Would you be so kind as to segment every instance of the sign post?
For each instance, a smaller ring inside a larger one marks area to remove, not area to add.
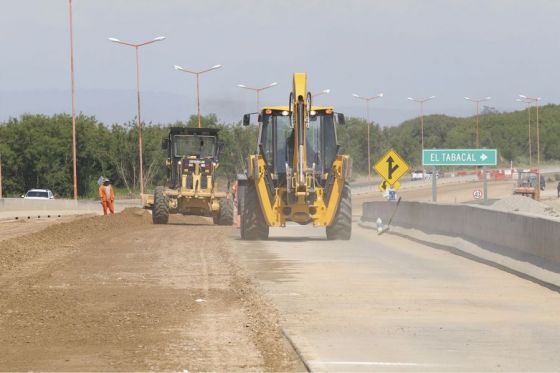
[[[486,168],[484,165],[482,169],[483,173],[483,190],[484,200],[483,204],[486,205],[488,204],[488,199],[487,194],[488,196],[487,179]]]
[[[497,166],[497,149],[423,149],[422,162],[423,166],[433,166],[432,183],[432,198],[435,203],[437,199],[436,166],[483,166],[484,198],[484,204],[487,204],[488,199],[487,194],[487,185],[486,166]]]
[[[433,202],[437,202],[437,170],[435,166],[432,169],[432,200]]]

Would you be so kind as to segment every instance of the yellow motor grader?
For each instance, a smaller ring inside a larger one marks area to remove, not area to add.
[[[268,238],[270,227],[285,227],[287,222],[292,221],[303,225],[310,224],[319,227],[326,227],[326,235],[328,240],[348,240],[351,236],[352,207],[351,202],[351,190],[347,180],[350,174],[350,157],[341,153],[337,140],[335,124],[344,124],[344,114],[335,113],[332,107],[312,106],[312,96],[307,90],[307,77],[305,73],[294,73],[293,78],[293,87],[287,106],[264,107],[259,113],[244,114],[243,121],[244,126],[249,125],[251,114],[258,114],[259,129],[256,154],[249,156],[245,174],[238,175],[238,209],[240,213],[240,224],[241,238],[245,240],[263,240]]]
[[[147,204],[152,210],[152,219],[154,224],[168,224],[169,214],[212,216],[214,224],[225,225],[232,225],[234,205],[231,195],[226,192],[218,192],[215,177],[215,170],[219,167],[218,156],[224,144],[218,140],[218,129],[206,128],[194,128],[172,127],[168,136],[162,140],[162,149],[167,150],[167,185],[157,187],[152,198],[148,199]]]

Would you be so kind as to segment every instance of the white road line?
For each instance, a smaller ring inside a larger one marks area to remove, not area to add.
[[[314,365],[352,365],[375,366],[391,366],[414,367],[437,367],[443,365],[437,364],[418,363],[408,362],[390,362],[372,361],[374,362],[366,361],[308,361],[309,364]]]

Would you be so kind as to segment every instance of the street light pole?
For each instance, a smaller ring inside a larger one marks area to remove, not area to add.
[[[532,151],[531,130],[531,112],[530,108],[531,106],[531,101],[523,99],[516,99],[517,102],[522,102],[526,104],[527,105],[528,119],[528,141],[529,161],[529,169],[532,165]]]
[[[363,100],[366,104],[367,136],[367,150],[368,156],[367,154],[368,162],[368,180],[371,181],[371,155],[370,134],[370,124],[369,103],[370,101],[376,99],[383,97],[384,93],[380,93],[374,96],[370,97],[363,97],[359,95],[354,93],[352,97]]]
[[[74,200],[77,200],[78,196],[77,181],[77,162],[76,139],[76,121],[75,98],[75,89],[74,66],[74,51],[73,28],[73,17],[72,0],[69,0],[69,18],[70,40],[70,64],[71,86],[72,117],[72,142],[73,164],[73,192]],[[0,192],[0,199],[1,197],[1,190]]]
[[[197,102],[198,124],[198,128],[201,128],[201,116],[200,105],[199,84],[199,76],[204,73],[209,72],[209,71],[221,68],[223,66],[218,64],[219,65],[215,65],[208,69],[200,71],[193,71],[185,69],[180,66],[176,65],[175,64],[174,69],[180,71],[196,75],[196,88]]]
[[[237,87],[254,91],[256,92],[256,96],[257,110],[255,111],[259,112],[260,102],[260,92],[267,89],[277,85],[279,83],[275,82],[273,82],[263,87],[259,88],[257,88],[249,87],[243,84],[237,84]]]
[[[0,153],[0,199],[4,198],[3,197],[2,180],[2,157]]]
[[[539,111],[539,101],[542,99],[539,97],[531,97],[519,94],[521,95],[518,96],[524,100],[531,102],[534,102],[536,107],[536,132],[537,140],[536,138],[537,144],[537,183],[539,190],[539,197],[541,189],[540,170],[540,134]]]
[[[314,93],[310,96],[315,97],[320,96],[325,94],[329,94],[330,93],[330,89],[325,89],[320,92]]]
[[[424,148],[424,134],[423,111],[423,107],[424,103],[431,100],[435,98],[435,96],[430,96],[430,97],[419,99],[408,97],[408,101],[409,100],[416,102],[420,104],[420,114],[421,134],[421,149],[422,151],[421,158],[422,160]]]
[[[487,97],[479,99],[473,99],[468,97],[464,97],[464,99],[476,103],[476,148],[480,148],[479,133],[479,106],[480,102],[486,101],[491,99],[491,97]]]
[[[137,128],[138,132],[139,164],[139,179],[140,191],[141,197],[144,193],[143,163],[142,129],[141,120],[141,111],[140,88],[140,77],[139,54],[139,48],[146,45],[161,41],[165,39],[165,37],[161,36],[146,42],[136,44],[132,43],[124,42],[120,40],[112,37],[108,39],[115,43],[133,47],[135,48],[136,58],[136,69],[137,91]]]

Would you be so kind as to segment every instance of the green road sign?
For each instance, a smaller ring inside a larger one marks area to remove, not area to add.
[[[497,165],[497,149],[423,149],[422,165],[427,166],[493,166]]]

